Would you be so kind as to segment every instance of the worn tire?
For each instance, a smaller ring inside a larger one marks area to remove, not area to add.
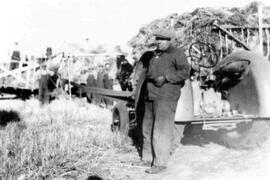
[[[121,102],[117,104],[116,104],[112,111],[112,121],[111,128],[113,132],[118,132],[124,135],[128,135],[129,129],[129,113],[125,102]]]
[[[253,149],[259,147],[269,138],[270,132],[270,122],[268,121],[252,121],[254,122],[243,123],[239,123],[235,129],[230,131],[221,130],[221,139],[225,146],[236,149]]]

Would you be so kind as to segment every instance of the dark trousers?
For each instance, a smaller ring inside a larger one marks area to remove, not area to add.
[[[42,104],[48,103],[49,101],[49,91],[48,84],[50,76],[46,74],[47,75],[41,75],[41,77],[39,81],[39,100],[41,103]]]
[[[113,87],[113,79],[109,79],[108,76],[104,76],[107,78],[104,78],[104,88],[107,89],[111,89],[112,91]],[[108,98],[104,98],[104,100],[106,107],[109,107],[113,105],[113,101],[112,100]]]
[[[167,164],[173,144],[174,121],[176,108],[177,104],[177,101],[159,100],[155,100],[151,101],[145,101],[145,112],[143,120],[142,130],[143,134],[143,147],[142,158],[147,161],[152,160],[153,164],[161,166],[167,166]]]
[[[98,88],[104,88],[104,74],[102,72],[98,72],[97,77],[96,84]],[[100,95],[95,95],[96,103],[98,105],[105,104],[104,99],[104,97]]]
[[[87,79],[87,86],[94,87],[98,86],[97,85],[97,83],[94,75],[92,74],[90,74]],[[91,103],[96,104],[97,102],[96,95],[94,93],[88,92],[87,95],[88,97],[88,101]]]

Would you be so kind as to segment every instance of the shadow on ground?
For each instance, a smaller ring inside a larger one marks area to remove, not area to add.
[[[261,146],[269,139],[270,135],[270,122],[266,120],[260,120],[262,121],[243,122],[236,124],[230,128],[221,128],[214,130],[204,128],[203,125],[197,124],[190,125],[186,125],[184,129],[183,136],[181,139],[181,143],[184,145],[194,145],[203,146],[210,143],[213,143],[228,147],[228,148],[239,149],[252,149],[257,148]]]
[[[103,179],[98,176],[90,176],[85,180],[101,180]]]
[[[0,110],[0,126],[2,127],[6,126],[9,122],[18,122],[20,121],[20,117],[18,113],[19,112],[13,111]]]
[[[181,140],[181,143],[184,145],[195,145],[202,146],[211,143],[221,144],[220,133],[219,131],[209,130],[203,130],[203,126],[201,125],[186,125],[184,129],[183,136]]]

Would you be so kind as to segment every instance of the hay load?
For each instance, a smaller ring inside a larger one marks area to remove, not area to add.
[[[134,38],[129,41],[129,45],[133,48],[133,56],[138,60],[145,51],[154,50],[156,47],[152,32],[164,28],[173,30],[176,36],[173,43],[178,47],[183,46],[186,52],[187,58],[190,62],[192,71],[190,79],[186,84],[181,92],[181,97],[178,104],[179,116],[175,120],[180,122],[185,125],[182,141],[183,144],[198,142],[203,139],[203,143],[213,142],[222,144],[232,148],[241,149],[250,149],[261,146],[269,137],[270,131],[269,122],[264,117],[269,117],[270,114],[267,107],[269,107],[268,95],[269,83],[265,78],[268,74],[270,67],[265,57],[269,59],[270,43],[270,8],[263,8],[263,30],[259,34],[259,18],[258,11],[260,7],[254,2],[243,8],[221,8],[217,9],[209,8],[199,8],[190,13],[185,13],[181,15],[176,14],[172,14],[164,18],[155,20],[141,28],[139,32]],[[259,53],[251,51],[256,50],[264,50],[264,57]],[[250,123],[247,123],[246,116],[250,116]],[[263,49],[259,44],[263,42]],[[182,109],[188,109],[188,111],[180,111]],[[260,43],[260,35],[262,35],[262,40]]]
[[[151,37],[151,32],[157,29],[164,28],[172,28],[175,32],[176,35],[175,42],[177,46],[183,46],[186,48],[193,42],[197,40],[201,40],[206,38],[215,45],[217,50],[221,49],[223,47],[219,47],[219,39],[218,35],[209,34],[209,31],[206,29],[211,23],[216,22],[220,25],[224,25],[228,27],[234,27],[235,31],[232,32],[238,39],[243,40],[247,40],[248,35],[248,40],[247,44],[253,49],[257,47],[258,41],[258,29],[255,28],[258,27],[258,2],[254,2],[242,8],[221,8],[217,9],[211,8],[197,8],[192,12],[179,15],[175,13],[168,16],[164,18],[157,19],[148,24],[143,26],[140,30],[138,34],[129,41],[129,45],[133,48],[132,56],[136,59],[144,52],[153,49],[154,44],[154,40],[152,36]],[[263,23],[265,27],[270,25],[270,8],[263,8]],[[244,29],[248,27],[249,28],[254,28],[252,31],[248,32]],[[267,40],[266,39],[267,31],[263,35],[263,39]]]

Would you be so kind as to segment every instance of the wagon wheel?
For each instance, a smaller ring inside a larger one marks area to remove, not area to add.
[[[213,68],[218,62],[218,57],[215,51],[215,49],[213,45],[211,44],[200,42],[195,42],[194,44],[193,42],[189,48],[189,57],[190,57],[192,62],[201,67],[208,68]]]
[[[116,105],[112,111],[112,121],[111,128],[113,132],[120,132],[122,134],[127,136],[129,132],[129,114],[127,108],[126,103],[122,102],[117,104]]]

